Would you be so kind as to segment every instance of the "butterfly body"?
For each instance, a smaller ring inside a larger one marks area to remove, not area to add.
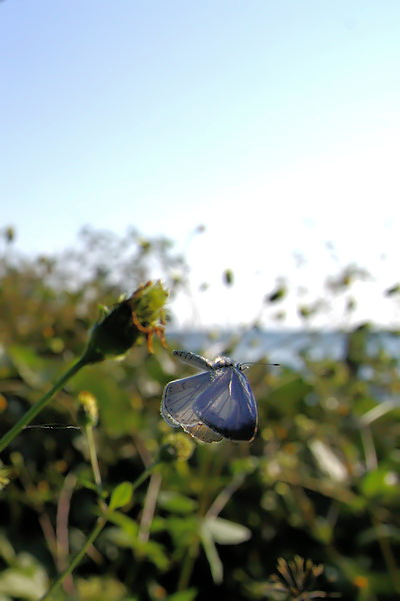
[[[184,351],[173,351],[174,355],[184,362],[204,371],[193,376],[172,381],[165,387],[161,404],[161,413],[168,424],[174,427],[181,427],[193,436],[205,442],[218,442],[225,438],[234,441],[252,441],[256,435],[258,418],[257,406],[247,378],[243,373],[246,366],[242,364],[233,362],[229,357],[217,357],[213,362],[197,354]]]

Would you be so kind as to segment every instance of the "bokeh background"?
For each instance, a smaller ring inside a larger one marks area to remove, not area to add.
[[[66,1],[5,2],[1,4],[0,34],[2,97],[1,191],[2,221],[17,228],[19,249],[32,253],[51,253],[76,244],[76,235],[84,224],[122,234],[132,226],[145,236],[165,236],[188,258],[195,297],[201,284],[211,285],[197,302],[199,325],[236,325],[260,309],[260,300],[281,276],[289,279],[294,289],[304,287],[319,295],[324,277],[354,262],[374,275],[359,299],[358,316],[388,325],[393,315],[380,296],[397,269],[400,130],[398,78],[400,10],[397,2],[339,1],[334,3],[270,1],[189,3],[172,1],[151,3],[89,1],[77,6]],[[234,295],[225,295],[220,274],[227,268],[234,270],[238,285]],[[176,318],[181,325],[193,325],[194,314],[187,302],[176,303]],[[299,325],[295,299],[288,301],[290,325]],[[202,236],[192,240],[192,232],[201,224],[206,228]]]
[[[289,585],[270,580],[284,560],[300,573],[303,558],[325,567],[315,584],[303,574],[298,578],[305,595],[317,591],[362,601],[399,598],[399,487],[398,268],[400,116],[400,4],[388,0],[323,3],[314,1],[188,2],[20,1],[0,2],[1,180],[0,408],[2,433],[8,429],[82,351],[100,304],[111,304],[149,279],[161,278],[169,290],[166,349],[157,342],[152,357],[144,345],[133,349],[123,362],[107,362],[80,373],[40,417],[40,423],[77,424],[79,392],[90,391],[99,403],[98,454],[106,490],[138,476],[153,459],[169,430],[159,417],[159,401],[166,382],[192,373],[171,360],[170,348],[179,347],[213,356],[223,351],[239,360],[281,362],[279,369],[255,364],[248,374],[260,408],[260,432],[253,445],[196,445],[190,458],[157,471],[123,511],[121,521],[108,527],[57,599],[188,601],[206,596],[234,599],[298,599]],[[16,439],[3,458],[11,483],[1,492],[0,599],[39,599],[91,529],[97,505],[84,433],[71,430],[29,430]]]

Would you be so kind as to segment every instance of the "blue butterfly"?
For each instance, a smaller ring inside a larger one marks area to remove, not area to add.
[[[257,405],[246,376],[242,372],[248,365],[233,362],[229,357],[218,357],[212,362],[199,355],[184,351],[173,351],[173,354],[183,362],[203,371],[203,373],[172,381],[165,387],[161,403],[161,415],[169,425],[176,428],[181,427],[194,437],[204,442],[219,442],[224,439],[235,441],[252,441],[257,433],[258,416]]]

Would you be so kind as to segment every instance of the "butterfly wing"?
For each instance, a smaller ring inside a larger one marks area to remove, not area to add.
[[[200,394],[206,390],[212,377],[210,373],[206,372],[200,374],[172,381],[165,387],[161,403],[161,413],[164,418],[170,425],[177,426],[184,424],[196,424],[199,420],[198,416],[195,414],[192,407],[195,400]]]
[[[200,355],[191,352],[185,351],[173,350],[173,355],[183,362],[199,370],[206,371],[213,371],[213,363]]]
[[[191,425],[182,425],[183,429],[194,437],[204,442],[210,443],[213,442],[219,442],[223,440],[223,436],[214,431],[206,425],[198,421],[198,423]]]
[[[197,415],[193,410],[193,404],[198,395],[206,390],[212,378],[212,374],[206,372],[189,377],[177,380],[171,382],[165,387],[161,404],[161,413],[166,422],[173,427],[181,427],[194,437],[204,442],[218,442],[222,440],[222,436],[215,432],[207,426],[203,424]]]
[[[201,422],[216,433],[225,438],[236,441],[250,441],[254,439],[257,429],[257,423],[258,419],[256,402],[247,379],[245,375],[235,367],[231,366],[216,370],[211,381],[205,389],[198,389],[191,410],[197,415]]]

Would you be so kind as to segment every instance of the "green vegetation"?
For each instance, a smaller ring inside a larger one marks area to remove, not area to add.
[[[159,416],[162,389],[169,380],[191,373],[171,359],[172,339],[163,347],[164,291],[162,285],[139,286],[153,276],[160,277],[171,295],[185,285],[186,265],[166,240],[143,240],[134,231],[122,240],[97,232],[85,232],[82,249],[56,258],[19,259],[14,252],[12,230],[4,231],[0,273],[0,405],[3,445],[0,487],[0,601],[41,599],[89,601],[186,601],[217,598],[233,601],[258,599],[295,600],[334,598],[339,594],[347,601],[389,601],[400,598],[399,376],[397,359],[380,349],[368,352],[368,324],[349,332],[346,352],[342,361],[312,359],[312,352],[301,353],[301,368],[254,365],[248,373],[259,406],[260,428],[254,444],[198,444],[182,432],[174,433]],[[331,287],[331,295],[346,292],[356,274],[350,267]],[[274,308],[287,294],[286,283],[265,297]],[[27,429],[9,431],[37,406],[40,410]],[[234,289],[234,271],[227,267],[223,281]],[[91,357],[71,373],[67,372],[80,358],[87,357]],[[111,312],[103,309],[95,329],[100,304],[115,307]],[[298,307],[306,321],[312,312],[309,307]],[[123,360],[105,359],[128,351]],[[108,334],[123,331],[122,341]],[[127,301],[120,298],[121,291],[131,295]],[[41,424],[57,424],[50,428],[32,427]]]

